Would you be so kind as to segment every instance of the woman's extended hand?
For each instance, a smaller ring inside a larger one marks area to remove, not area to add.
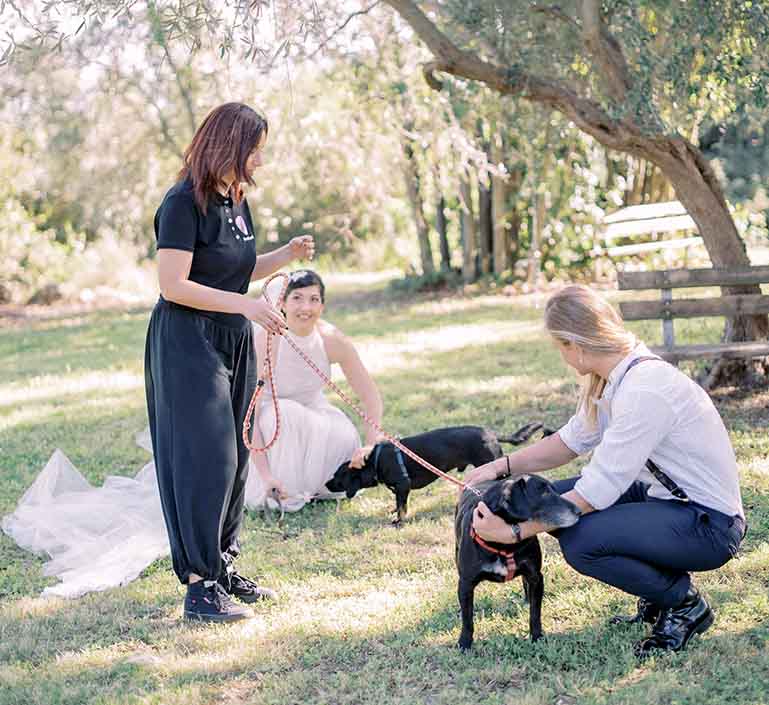
[[[464,476],[463,481],[468,485],[475,485],[482,482],[498,479],[498,471],[495,466],[496,461],[491,461],[491,462],[475,468]],[[458,493],[460,497],[464,488],[460,488]]]
[[[284,500],[288,495],[282,483],[270,474],[266,474],[262,478],[265,485],[265,496],[269,498]]]
[[[365,464],[373,448],[373,445],[366,445],[368,446],[363,446],[355,450],[349,463],[349,467],[353,469],[361,469]]]
[[[246,298],[243,313],[247,318],[255,322],[264,328],[268,333],[279,334],[287,328],[285,320],[280,312],[262,298],[256,299]]]
[[[305,259],[312,260],[315,252],[315,245],[313,235],[302,235],[291,239],[288,244],[290,253],[293,259]]]
[[[512,531],[511,526],[505,522],[502,518],[492,513],[485,504],[484,502],[480,502],[476,507],[473,513],[473,520],[472,525],[476,532],[482,540],[494,542],[511,544],[515,542]]]

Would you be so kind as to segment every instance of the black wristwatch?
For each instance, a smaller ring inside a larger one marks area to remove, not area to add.
[[[519,523],[515,523],[511,525],[511,531],[516,543],[520,543],[522,540],[521,529]]]

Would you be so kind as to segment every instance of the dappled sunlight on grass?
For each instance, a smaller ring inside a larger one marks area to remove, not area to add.
[[[540,327],[532,322],[514,322],[479,325],[473,324],[446,326],[421,332],[392,336],[393,342],[385,343],[378,341],[369,342],[365,340],[357,345],[362,359],[373,375],[388,370],[411,366],[412,357],[431,356],[437,353],[448,352],[461,349],[483,347],[490,344],[514,340],[533,339]]]
[[[122,395],[107,392],[104,396],[81,399],[76,403],[63,403],[60,398],[47,396],[48,401],[44,403],[26,404],[3,416],[0,420],[0,430],[17,426],[35,424],[40,424],[50,421],[52,417],[59,416],[64,419],[74,414],[84,413],[89,410],[99,410],[110,411],[123,401]],[[126,395],[133,399],[136,395]]]
[[[572,386],[560,379],[555,379],[532,384],[530,377],[519,375],[502,375],[487,379],[477,379],[473,378],[461,379],[457,378],[449,379],[440,379],[430,383],[431,388],[437,392],[448,392],[469,394],[496,393],[508,394],[522,390],[527,395],[547,396],[561,391],[565,385],[569,388],[573,386],[572,392],[576,391],[577,387],[576,379]]]
[[[268,705],[415,705],[557,705],[661,705],[665,703],[766,703],[769,631],[769,440],[766,433],[766,392],[716,398],[733,438],[743,478],[750,530],[738,559],[695,579],[717,611],[716,625],[685,654],[638,665],[632,657],[632,643],[643,635],[641,627],[610,629],[608,616],[633,609],[634,599],[575,573],[564,561],[555,538],[542,536],[545,580],[543,623],[547,638],[533,645],[528,639],[528,609],[520,582],[480,585],[476,602],[476,646],[465,656],[455,648],[459,627],[453,531],[455,488],[439,481],[410,495],[408,519],[400,530],[389,525],[395,497],[385,486],[368,490],[349,501],[312,503],[279,526],[259,512],[246,512],[239,569],[279,591],[278,602],[256,606],[257,618],[230,626],[189,625],[180,620],[183,592],[166,559],[155,563],[130,585],[72,601],[40,600],[42,559],[21,551],[4,536],[0,538],[0,704],[207,705],[214,702]],[[446,425],[473,423],[506,433],[533,419],[557,427],[574,409],[576,382],[541,329],[544,295],[513,298],[497,295],[387,298],[386,279],[333,281],[328,318],[354,340],[373,373],[385,399],[385,428],[403,436]],[[66,323],[42,322],[33,330],[12,330],[0,340],[0,464],[5,480],[0,497],[0,513],[10,510],[57,446],[92,483],[110,474],[135,474],[149,457],[134,444],[134,434],[147,424],[141,367],[148,311],[85,316]],[[562,477],[577,473],[577,461],[553,474]],[[659,321],[636,328],[657,336]],[[691,332],[706,337],[718,332],[718,326]],[[362,286],[361,300],[344,301]]]
[[[18,382],[6,385],[0,385],[0,408],[21,403],[44,401],[53,399],[61,403],[64,397],[75,395],[86,395],[96,392],[104,394],[140,389],[144,390],[144,379],[141,373],[121,370],[106,370],[102,371],[68,375],[54,374],[30,378],[23,383]]]
[[[33,378],[48,375],[67,375],[74,372],[113,369],[124,367],[140,370],[143,358],[143,346],[149,314],[148,310],[137,313],[111,314],[94,314],[86,317],[77,325],[71,326],[48,323],[39,331],[35,325],[28,329],[4,331],[0,339],[0,379],[7,383],[18,382],[24,384]]]

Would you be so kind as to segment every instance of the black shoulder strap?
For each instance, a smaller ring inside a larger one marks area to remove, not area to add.
[[[373,458],[372,462],[377,482],[382,483],[383,481],[380,470],[379,465],[379,460],[382,449],[384,443],[379,443],[375,444],[373,451]]]
[[[410,477],[407,470],[403,456],[402,451],[397,447],[393,445],[397,462],[401,472],[402,478],[405,482],[410,483]]]
[[[688,496],[685,491],[656,464],[651,459],[647,459],[646,466],[654,478],[664,487],[677,499],[684,502],[690,501]],[[664,362],[663,359],[657,356],[642,356],[632,360],[618,381],[615,390],[620,384],[629,370],[641,362],[653,360]]]

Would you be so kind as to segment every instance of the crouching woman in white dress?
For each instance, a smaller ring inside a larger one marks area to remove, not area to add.
[[[253,444],[261,448],[272,438],[276,423],[273,398],[277,397],[280,416],[280,433],[277,441],[266,453],[252,452],[250,469],[246,489],[246,504],[252,507],[273,506],[272,493],[277,489],[285,511],[297,511],[312,499],[334,497],[324,486],[341,463],[350,460],[353,467],[362,467],[366,456],[378,439],[376,431],[366,427],[366,444],[362,448],[357,429],[348,417],[325,398],[321,379],[280,335],[273,339],[272,350],[275,391],[268,378],[254,415],[258,422],[254,423]],[[364,411],[379,425],[382,417],[382,400],[376,385],[363,364],[353,344],[336,327],[321,319],[325,300],[325,286],[318,274],[307,269],[291,273],[285,297],[277,303],[285,315],[290,338],[330,378],[332,364],[339,364],[350,386],[360,399]],[[266,356],[266,333],[262,328],[254,326],[254,340],[260,371]]]

